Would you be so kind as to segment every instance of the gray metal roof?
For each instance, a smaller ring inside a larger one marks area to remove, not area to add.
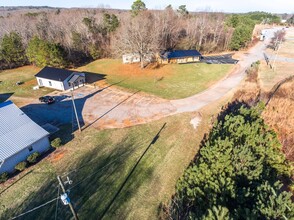
[[[20,151],[36,142],[44,137],[50,134],[42,128],[33,121],[13,103],[10,101],[8,101],[0,104],[0,162],[10,157]]]

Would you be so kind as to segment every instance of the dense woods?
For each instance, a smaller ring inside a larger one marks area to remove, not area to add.
[[[280,150],[281,146],[278,140],[275,133],[266,126],[263,120],[260,116],[263,108],[261,104],[255,107],[251,108],[242,103],[232,103],[218,116],[218,120],[213,127],[207,138],[203,141],[201,149],[195,159],[187,169],[179,180],[176,187],[176,195],[174,196],[172,204],[168,212],[169,216],[174,219],[294,219],[294,208],[291,198],[291,194],[284,191],[290,182],[291,168]]]
[[[1,11],[0,34],[0,60],[1,68],[11,68],[29,63],[39,66],[47,65],[60,67],[81,65],[86,62],[105,57],[115,57],[125,53],[132,52],[139,53],[143,57],[148,53],[155,53],[163,50],[180,49],[196,49],[204,53],[217,52],[227,50],[237,50],[247,46],[251,40],[253,28],[256,23],[267,22],[265,23],[279,22],[279,18],[269,13],[257,12],[239,15],[205,11],[196,13],[187,11],[185,4],[176,9],[170,5],[162,10],[149,10],[141,0],[136,0],[133,4],[130,11],[124,10],[100,9],[54,9],[50,8],[26,9],[5,12]]]

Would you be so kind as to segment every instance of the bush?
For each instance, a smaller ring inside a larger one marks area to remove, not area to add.
[[[0,177],[0,183],[4,183],[6,181],[8,181],[6,180],[10,177],[9,176],[7,172],[5,172],[1,174]]]
[[[56,138],[52,141],[51,142],[51,146],[55,148],[56,148],[60,147],[62,142],[60,138]]]
[[[40,153],[38,152],[34,152],[34,153],[30,155],[27,157],[27,161],[32,164],[37,162],[37,160],[40,156]]]
[[[25,161],[23,161],[19,163],[15,166],[16,171],[17,170],[22,171],[26,168],[27,164],[27,162]]]

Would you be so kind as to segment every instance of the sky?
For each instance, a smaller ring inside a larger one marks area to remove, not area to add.
[[[205,10],[223,12],[234,12],[239,13],[253,11],[263,11],[275,13],[294,13],[294,0],[242,0],[244,1],[236,0],[159,0],[142,0],[146,5],[147,9],[164,9],[167,5],[171,4],[175,9],[180,5],[186,5],[188,11],[201,11]],[[109,0],[105,1],[99,0],[0,0],[0,6],[40,6],[63,7],[69,8],[74,7],[101,7],[117,9],[129,9],[134,1],[135,0]]]

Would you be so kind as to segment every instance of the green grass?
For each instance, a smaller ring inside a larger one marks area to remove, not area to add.
[[[83,167],[68,175],[74,181],[71,186],[67,185],[66,188],[76,185],[70,192],[70,196],[81,219],[99,219],[113,200],[114,201],[105,215],[105,219],[157,219],[158,208],[161,202],[168,202],[174,190],[176,181],[194,156],[197,151],[197,147],[205,130],[205,123],[201,123],[198,131],[194,130],[189,122],[196,114],[190,113],[170,117],[154,122],[129,128],[98,131],[93,128],[89,128],[52,154],[31,168],[33,171],[17,182],[11,187],[0,195],[1,202],[0,213],[1,219],[8,219],[49,200],[57,196],[57,184],[56,175],[76,168]],[[55,207],[55,202],[25,216],[24,219],[54,219]],[[69,208],[60,204],[58,210],[59,219],[67,219],[71,216]],[[153,140],[155,136],[162,127],[166,122],[166,127],[162,130],[156,142],[152,144],[135,168],[136,163]],[[134,171],[126,182],[120,193],[113,199],[134,167]],[[64,155],[57,161],[52,160],[58,155]],[[6,186],[0,186],[0,192],[10,184]]]
[[[41,69],[31,66],[25,66],[18,68],[9,70],[5,70],[0,72],[0,102],[5,100],[11,96],[14,97],[28,97],[35,98],[41,96],[50,92],[51,90],[47,88],[42,88],[38,90],[33,90],[32,87],[36,85],[37,85],[37,80],[36,82],[34,75]],[[16,85],[17,81],[21,81],[25,83],[21,85]]]
[[[175,64],[166,65],[155,69],[148,68],[141,70],[137,64],[122,64],[121,60],[101,59],[93,62],[83,67],[79,68],[79,70],[102,74],[106,74],[107,80],[109,84],[120,82],[118,85],[125,88],[135,91],[139,90],[151,94],[168,99],[178,99],[188,97],[204,90],[222,78],[232,70],[233,65],[206,64],[202,63],[184,64],[181,65]]]

